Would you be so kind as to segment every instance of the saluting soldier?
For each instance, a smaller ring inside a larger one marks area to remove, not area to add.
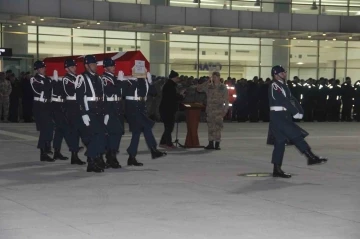
[[[62,83],[65,100],[64,106],[65,110],[66,119],[68,124],[69,129],[69,140],[68,144],[71,155],[71,164],[83,165],[87,164],[78,158],[78,153],[80,149],[79,145],[80,135],[84,136],[85,126],[82,120],[80,111],[79,106],[76,101],[76,94],[75,90],[76,74],[77,65],[74,59],[67,59],[64,63],[64,67],[67,73],[63,78]]]
[[[83,74],[77,76],[76,83],[76,98],[82,117],[83,122],[86,126],[87,140],[87,150],[86,154],[88,163],[87,172],[103,172],[105,168],[105,162],[103,162],[101,155],[105,153],[105,133],[106,131],[105,126],[108,122],[104,120],[110,116],[104,114],[104,97],[103,84],[101,78],[96,74],[97,70],[97,62],[95,56],[91,55],[88,55],[84,57],[85,71]]]
[[[119,77],[120,80],[127,80],[123,86],[123,93],[125,97],[125,112],[126,118],[129,124],[130,130],[132,134],[131,142],[127,150],[129,156],[127,164],[130,166],[143,166],[143,164],[137,161],[136,157],[141,133],[143,133],[145,138],[146,143],[151,152],[152,158],[153,159],[165,156],[166,152],[162,152],[157,149],[157,143],[152,131],[152,129],[155,123],[147,117],[146,106],[146,101],[152,82],[151,74],[149,73],[147,74],[147,78],[137,78],[133,77],[129,78],[125,78],[123,72],[120,70]]]
[[[324,163],[328,160],[327,159],[321,158],[313,154],[310,147],[304,139],[309,134],[301,128],[292,120],[292,116],[296,119],[302,119],[304,112],[299,103],[291,94],[286,82],[286,70],[281,66],[277,65],[272,68],[271,73],[273,80],[269,88],[270,121],[269,128],[268,139],[267,143],[275,145],[272,156],[272,163],[274,164],[273,177],[291,178],[291,175],[284,172],[281,168],[286,145],[294,144],[300,152],[306,156],[308,165],[312,165]]]
[[[53,136],[53,126],[51,104],[52,90],[52,86],[51,79],[45,75],[46,67],[45,63],[42,61],[36,61],[34,64],[34,69],[36,72],[35,76],[31,78],[30,82],[33,90],[34,99],[33,110],[37,130],[41,132],[40,133],[37,148],[39,148],[41,153],[40,157],[40,161],[53,162],[56,161],[48,155],[52,153],[51,150],[51,143]]]
[[[106,58],[103,62],[103,66],[105,70],[104,74],[102,75],[102,79],[104,87],[104,92],[106,99],[105,107],[108,114],[105,119],[105,122],[108,134],[106,140],[106,160],[107,158],[106,164],[113,168],[122,168],[117,159],[116,155],[119,149],[121,138],[124,132],[123,124],[120,120],[120,111],[119,104],[122,98],[121,91],[121,87],[119,88],[120,82],[115,75],[115,62],[110,58]]]

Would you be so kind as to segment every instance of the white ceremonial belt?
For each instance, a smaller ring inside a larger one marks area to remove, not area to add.
[[[34,101],[36,101],[43,102],[43,103],[47,102],[47,99],[42,98],[38,97],[34,97]]]
[[[284,111],[288,110],[284,107],[280,106],[274,106],[270,107],[270,110],[273,111]]]
[[[110,102],[117,101],[121,101],[122,98],[117,96],[112,96],[114,97],[107,97],[107,101]]]
[[[138,97],[130,96],[126,96],[126,100],[142,101],[146,101],[147,99],[147,97]]]
[[[50,100],[53,102],[63,102],[63,99],[59,98],[61,97],[57,98],[54,97]]]
[[[100,101],[103,99],[100,97],[86,97],[87,101]]]
[[[68,96],[67,95],[66,100],[76,100],[76,96]]]

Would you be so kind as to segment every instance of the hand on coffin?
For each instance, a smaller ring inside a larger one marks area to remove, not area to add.
[[[122,81],[126,80],[125,79],[123,71],[119,71],[118,74],[117,80]]]
[[[53,75],[53,79],[54,81],[58,81],[59,77],[58,79],[58,74],[57,70],[54,70]]]
[[[152,76],[150,72],[147,72],[147,79],[149,84],[152,84]]]
[[[82,118],[85,125],[88,126],[90,125],[90,117],[86,114],[87,115],[83,115]]]

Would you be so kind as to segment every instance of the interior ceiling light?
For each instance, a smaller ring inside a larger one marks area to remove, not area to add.
[[[295,40],[296,40],[296,37],[292,38]]]
[[[303,62],[299,62],[295,64],[301,65],[305,64]]]
[[[97,25],[100,25],[100,21],[97,21]]]
[[[30,22],[33,24],[37,23],[33,20],[33,21]]]
[[[77,29],[80,29],[82,27],[78,26]]]
[[[20,22],[18,25],[19,26],[21,26]]]
[[[169,34],[172,34],[172,32],[169,32]]]
[[[194,32],[196,29],[197,31],[196,27],[193,27]]]
[[[311,10],[317,10],[318,8],[316,2],[317,1],[313,1],[311,8]]]
[[[12,25],[9,25],[10,28],[12,28]]]
[[[309,35],[308,38],[311,38],[311,35]]]
[[[323,33],[323,36],[326,36],[326,33]]]
[[[40,21],[44,21],[44,18],[42,17],[40,17]]]
[[[23,24],[24,25],[26,25],[25,21]]]
[[[184,31],[184,29],[181,29],[182,34]]]
[[[350,39],[352,39],[351,35],[349,38]]]
[[[256,0],[255,4],[254,2],[254,6],[260,7],[259,6],[261,5],[260,0]]]
[[[336,41],[336,38],[334,38],[333,41]]]

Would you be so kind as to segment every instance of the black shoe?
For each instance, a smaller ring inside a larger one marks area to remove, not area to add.
[[[91,172],[100,173],[105,171],[97,165],[94,161],[93,158],[92,160],[88,162],[87,171],[87,172]]]
[[[205,149],[210,150],[216,149],[214,147],[214,141],[209,141],[208,147],[207,145],[205,148]]]
[[[158,150],[155,148],[152,148],[150,149],[151,151],[152,160],[153,159],[159,158],[167,155],[167,154],[166,152],[162,152]]]
[[[59,159],[60,160],[68,160],[68,157],[63,156],[60,151],[59,149],[55,149],[55,152],[53,158],[55,160]]]
[[[116,151],[109,151],[106,155],[106,160],[107,158],[106,164],[110,166],[110,167],[115,169],[117,168],[121,168],[121,166],[118,161],[116,157]]]
[[[312,165],[324,164],[325,163],[329,160],[328,159],[319,157],[313,154],[313,153],[310,149],[306,151],[305,150],[304,155],[305,155],[307,159],[307,163],[309,166]]]
[[[286,173],[283,171],[282,170],[280,165],[274,165],[273,173],[273,177],[287,178],[291,178],[292,177],[291,174]]]
[[[129,166],[143,166],[143,164],[137,161],[135,157],[129,156],[127,164]]]
[[[41,150],[40,161],[45,162],[55,162],[55,160],[48,155],[45,150]]]
[[[71,164],[82,165],[86,164],[86,162],[81,161],[79,157],[78,158],[78,153],[76,152],[72,152],[71,160]]]
[[[221,150],[220,146],[220,142],[215,142],[215,150]]]
[[[100,156],[95,159],[95,164],[100,168],[104,170],[104,169],[108,168],[108,166],[105,162],[103,158],[103,155]]]
[[[49,141],[47,144],[46,142],[45,151],[46,153],[50,155],[53,155],[53,152],[51,150],[51,144]]]

